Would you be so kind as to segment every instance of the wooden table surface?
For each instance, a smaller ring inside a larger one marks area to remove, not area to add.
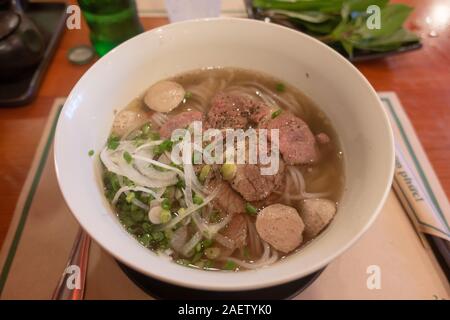
[[[422,36],[424,46],[421,50],[372,62],[357,63],[357,66],[378,91],[396,91],[408,114],[439,178],[448,196],[450,195],[450,0],[406,0],[397,2],[408,3],[416,8],[406,25]],[[0,246],[5,237],[17,200],[31,164],[35,150],[47,119],[51,107],[55,98],[68,95],[71,89],[89,66],[77,66],[70,64],[66,58],[67,51],[74,46],[88,43],[88,28],[83,24],[81,30],[66,30],[55,56],[42,84],[37,98],[30,104],[23,107],[7,109],[0,109]],[[166,18],[142,18],[144,28],[149,29],[168,23]]]

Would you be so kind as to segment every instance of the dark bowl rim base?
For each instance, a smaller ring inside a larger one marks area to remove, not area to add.
[[[126,276],[138,287],[149,296],[159,300],[250,300],[287,300],[292,299],[305,290],[319,277],[326,267],[323,268],[309,275],[293,281],[283,284],[260,289],[240,291],[212,291],[196,289],[180,286],[161,281],[138,272],[116,260],[117,263]]]

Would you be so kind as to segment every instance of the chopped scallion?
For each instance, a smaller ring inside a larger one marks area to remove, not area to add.
[[[245,207],[246,211],[248,214],[253,216],[257,214],[257,210],[254,206],[249,203],[246,203]]]
[[[123,157],[128,164],[130,164],[131,163],[133,158],[132,157],[129,152],[126,151],[123,153]]]
[[[276,118],[278,116],[282,113],[282,109],[277,109],[279,110],[274,111],[271,116],[272,119]]]

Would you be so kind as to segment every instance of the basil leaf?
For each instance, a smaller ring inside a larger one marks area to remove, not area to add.
[[[364,38],[373,38],[382,36],[386,36],[390,35],[400,29],[412,10],[412,8],[408,6],[400,4],[393,4],[387,6],[381,10],[381,29],[368,29],[366,23],[362,24],[360,28],[356,32],[360,34]]]
[[[269,16],[274,15],[282,15],[286,16],[290,18],[294,18],[308,22],[313,23],[321,23],[326,21],[330,19],[332,17],[328,14],[326,14],[321,12],[313,11],[309,11],[297,12],[285,10],[277,9],[273,9],[275,10],[267,10],[266,12]]]

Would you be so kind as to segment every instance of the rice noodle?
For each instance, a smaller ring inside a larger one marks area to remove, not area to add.
[[[162,140],[154,140],[156,141],[152,141],[148,143],[146,143],[142,145],[141,145],[135,149],[135,152],[137,152],[143,149],[150,148],[148,147],[153,147],[162,143],[164,141]]]
[[[291,111],[295,113],[298,113],[299,104],[297,103],[294,105],[290,103],[278,95],[268,88],[258,83],[250,81],[246,82],[243,82],[238,85],[245,86],[249,86],[253,87],[257,89],[263,93],[265,93],[286,107]]]
[[[298,168],[292,167],[290,167],[290,172],[295,174],[299,182],[300,186],[301,194],[303,197],[304,198],[317,198],[324,197],[329,195],[329,192],[314,193],[310,193],[306,192],[306,188],[305,181],[301,172]]]
[[[245,268],[250,269],[257,269],[272,264],[278,260],[278,254],[276,250],[272,249],[271,248],[266,242],[263,242],[264,247],[264,251],[262,256],[261,257],[261,258],[254,262],[249,262],[239,259],[232,257],[221,258],[223,259],[221,260],[226,260],[231,261]],[[269,254],[272,253],[272,255]]]
[[[213,239],[221,229],[225,227],[231,220],[233,215],[229,214],[221,221],[217,223],[213,224],[206,224],[203,220],[199,215],[198,212],[196,212],[192,214],[192,218],[195,224],[198,229],[203,235],[204,236],[209,239]]]
[[[259,236],[256,230],[254,223],[252,222],[250,217],[246,216],[247,227],[248,233],[249,241],[248,241],[251,252],[252,252],[257,256],[261,255],[262,241]]]
[[[287,169],[292,181],[286,181],[286,186],[284,192],[276,191],[274,192],[278,194],[282,194],[282,197],[288,201],[293,200],[300,200],[314,198],[319,198],[329,196],[330,194],[329,192],[311,193],[305,191],[306,186],[305,181],[301,172],[299,168],[291,166]],[[296,194],[290,193],[290,190],[293,185]]]

